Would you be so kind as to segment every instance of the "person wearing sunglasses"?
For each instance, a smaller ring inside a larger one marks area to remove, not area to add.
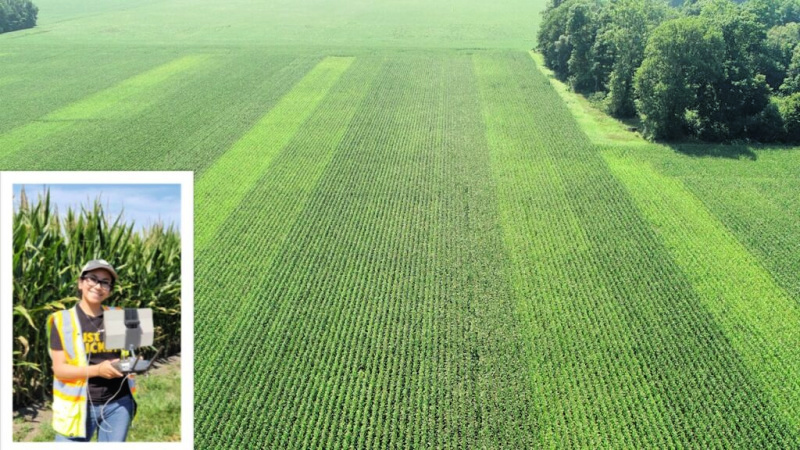
[[[116,271],[106,260],[91,260],[82,268],[78,284],[80,301],[72,308],[55,312],[48,317],[47,328],[54,376],[53,393],[53,428],[56,432],[55,441],[90,441],[96,431],[99,442],[122,442],[126,440],[129,427],[136,410],[134,382],[132,376],[125,376],[113,366],[125,352],[107,350],[104,345],[103,312],[111,308],[102,304],[112,293],[118,277]]]

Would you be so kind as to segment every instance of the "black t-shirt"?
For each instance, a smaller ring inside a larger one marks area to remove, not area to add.
[[[95,317],[88,316],[80,307],[76,307],[86,353],[90,365],[100,364],[104,361],[121,358],[121,350],[106,351],[104,345],[103,313]],[[118,399],[130,394],[130,389],[125,376],[118,378],[107,379],[102,377],[90,377],[88,385],[88,394],[92,404],[102,404],[112,398]],[[59,331],[55,326],[51,331],[50,346],[52,350],[63,350]]]

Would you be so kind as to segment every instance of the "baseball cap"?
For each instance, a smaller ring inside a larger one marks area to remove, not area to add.
[[[118,276],[114,268],[106,261],[102,259],[89,261],[82,269],[80,277],[83,277],[86,272],[92,271],[98,269],[104,269],[108,271],[112,276],[116,283]]]

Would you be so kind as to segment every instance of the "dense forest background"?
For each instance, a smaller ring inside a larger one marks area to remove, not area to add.
[[[800,142],[800,0],[748,0],[741,2],[725,0],[611,0],[552,0],[544,12],[538,35],[538,49],[544,56],[545,64],[576,91],[599,103],[610,115],[620,118],[640,117],[643,135],[651,139],[699,138],[706,141]]]

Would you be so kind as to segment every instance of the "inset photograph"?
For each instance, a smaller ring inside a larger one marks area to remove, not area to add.
[[[191,446],[192,374],[191,342],[192,172],[94,172],[80,176],[75,172],[13,172],[1,174],[3,267],[2,328],[14,331],[3,335],[3,448],[7,443],[7,417],[11,424],[11,443],[38,442],[133,442],[170,443],[182,447]]]

